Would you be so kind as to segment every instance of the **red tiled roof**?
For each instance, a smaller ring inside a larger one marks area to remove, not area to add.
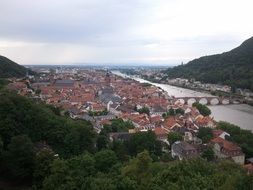
[[[224,139],[220,137],[217,137],[213,139],[212,138],[211,142],[220,144],[225,148],[229,150],[241,150],[241,148],[235,144]]]
[[[158,136],[163,135],[167,135],[168,133],[164,128],[160,127],[156,127],[154,130],[154,133]]]
[[[174,125],[178,124],[175,118],[174,117],[170,117],[166,119],[163,124],[164,124],[164,127],[169,128],[169,129],[173,127]]]
[[[220,130],[213,130],[212,132],[214,137],[219,137],[223,132],[224,134],[224,131],[219,129]]]
[[[160,115],[159,115],[155,115],[157,116],[151,116],[150,118],[152,123],[155,122],[153,123],[160,122],[162,118]]]

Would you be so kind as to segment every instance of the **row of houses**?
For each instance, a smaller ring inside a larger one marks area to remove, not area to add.
[[[114,133],[110,135],[111,140],[117,139],[126,140],[133,133],[151,130],[155,133],[158,139],[168,145],[167,135],[172,132],[177,132],[183,136],[183,140],[170,145],[171,150],[169,150],[173,158],[186,159],[200,156],[203,151],[211,146],[217,159],[230,159],[237,163],[244,164],[244,155],[240,147],[226,140],[225,136],[229,135],[222,131],[215,130],[217,124],[212,117],[201,115],[197,109],[187,105],[183,105],[179,103],[173,104],[170,97],[160,89],[152,86],[145,86],[135,81],[128,79],[120,79],[116,77],[112,77],[107,73],[99,72],[98,76],[92,72],[85,75],[86,79],[80,80],[65,78],[56,80],[52,83],[47,83],[43,82],[42,84],[35,83],[27,85],[27,82],[14,82],[8,87],[18,89],[20,94],[24,92],[29,93],[30,89],[32,95],[37,96],[46,103],[61,107],[67,111],[73,119],[78,118],[88,120],[92,122],[95,130],[99,133],[104,125],[110,123],[110,120],[117,118],[122,118],[123,120],[132,122],[135,128],[129,132],[119,133]],[[208,144],[203,144],[201,140],[197,137],[198,130],[203,127],[209,127],[213,129],[214,137]],[[143,113],[139,113],[135,110],[146,107],[150,110],[149,114]],[[89,112],[102,112],[107,109],[104,115],[90,115]],[[183,111],[180,114],[166,115],[169,110],[174,110],[173,113],[177,113],[179,109]],[[40,93],[35,93],[36,90],[40,90]],[[92,77],[96,79],[92,81]]]

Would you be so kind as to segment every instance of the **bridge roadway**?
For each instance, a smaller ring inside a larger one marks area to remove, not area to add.
[[[204,96],[202,97],[174,97],[173,99],[175,102],[179,100],[182,101],[183,99],[183,102],[181,103],[188,104],[189,104],[189,101],[194,102],[192,103],[196,102],[207,105],[223,105],[234,104],[243,103],[243,99],[237,98],[223,97],[213,96],[207,97],[209,96]]]

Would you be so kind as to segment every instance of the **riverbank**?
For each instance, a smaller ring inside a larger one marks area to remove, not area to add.
[[[211,111],[212,111],[212,115],[211,116],[217,121],[226,121],[237,125],[244,129],[252,130],[253,132],[253,107],[249,105],[245,104],[237,104],[233,105],[216,105],[208,106]],[[142,83],[148,83],[161,88],[163,90],[167,92],[170,96],[181,97],[187,97],[210,96],[210,94],[206,93],[199,92],[192,90],[165,84],[153,83],[149,81],[140,78],[129,76],[118,71],[113,71],[112,73],[119,76],[124,77],[130,78],[134,80],[138,81]]]
[[[156,84],[163,84],[172,86],[176,87],[190,90],[206,94],[209,94],[210,96],[225,97],[229,97],[233,99],[238,99],[242,100],[241,103],[247,104],[251,106],[253,106],[253,102],[245,98],[247,97],[234,93],[229,93],[221,91],[210,91],[199,88],[192,88],[188,86],[173,84],[169,84],[162,82],[160,82],[156,80],[151,80],[146,78],[142,78],[138,76],[134,75],[129,75],[125,74],[128,76],[133,78],[137,78],[142,79],[151,83]],[[124,74],[126,73],[122,73]]]

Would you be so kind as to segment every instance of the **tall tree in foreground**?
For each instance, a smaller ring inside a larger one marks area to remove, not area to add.
[[[34,168],[34,161],[35,155],[33,147],[33,144],[28,136],[24,135],[19,135],[21,136],[16,136],[11,139],[11,143],[8,146],[8,150],[5,154],[4,158],[4,162],[11,177],[15,178],[16,179],[31,179]]]

